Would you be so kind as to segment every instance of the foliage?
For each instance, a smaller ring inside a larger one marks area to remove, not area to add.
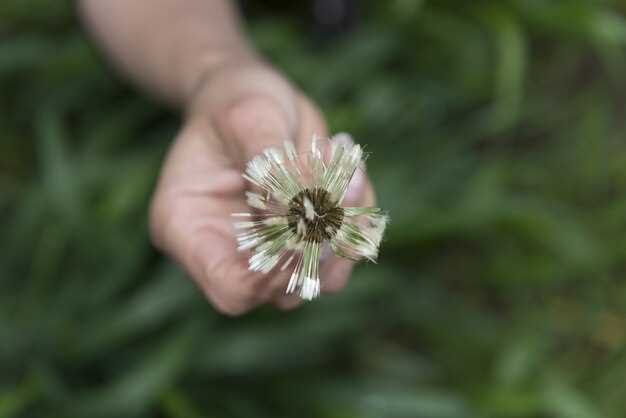
[[[323,417],[334,418],[429,417],[623,417],[626,413],[626,284],[623,279],[626,251],[626,148],[624,118],[626,24],[621,3],[597,0],[415,1],[368,2],[354,31],[328,42],[314,39],[297,15],[257,13],[250,23],[251,37],[268,56],[323,107],[333,131],[350,131],[372,154],[368,169],[392,221],[379,264],[360,266],[346,291],[287,314],[264,308],[242,318],[227,319],[215,313],[178,268],[150,248],[145,213],[162,157],[179,123],[174,116],[138,95],[107,69],[80,30],[70,2],[5,0],[0,8],[0,251],[0,417]]]

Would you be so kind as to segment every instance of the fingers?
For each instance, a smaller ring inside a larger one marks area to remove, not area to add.
[[[224,151],[208,123],[188,124],[178,137],[169,153],[151,205],[150,226],[153,243],[174,259],[186,270],[217,310],[228,315],[239,315],[270,299],[264,295],[268,277],[249,272],[246,254],[237,252],[230,213],[248,210],[241,198],[245,185],[238,168],[233,168],[229,159],[224,156]]]

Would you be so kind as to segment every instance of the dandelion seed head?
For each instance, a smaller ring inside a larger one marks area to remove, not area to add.
[[[295,196],[289,203],[288,218],[290,227],[297,231],[299,223],[304,224],[304,228],[303,240],[307,241],[320,242],[331,239],[340,227],[343,220],[343,209],[331,200],[328,191],[320,188],[306,189]]]
[[[238,248],[243,251],[250,250],[252,254],[249,259],[250,270],[268,273],[279,266],[282,271],[290,267],[294,269],[286,289],[287,293],[298,292],[301,298],[310,300],[320,295],[319,261],[322,245],[328,245],[337,255],[355,260],[364,259],[375,261],[388,218],[377,208],[342,207],[341,203],[351,179],[363,161],[363,149],[354,144],[349,135],[341,134],[329,142],[329,159],[324,159],[322,149],[323,142],[313,136],[307,158],[300,159],[292,142],[285,141],[284,150],[269,148],[248,163],[243,176],[263,192],[246,192],[246,202],[254,210],[250,213],[237,213],[232,216],[247,219],[236,222]]]

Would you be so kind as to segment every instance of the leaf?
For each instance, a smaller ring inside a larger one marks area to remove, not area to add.
[[[102,416],[124,416],[128,414],[136,414],[146,410],[154,403],[185,369],[188,362],[194,335],[198,330],[197,325],[192,323],[167,335],[163,344],[157,346],[135,362],[120,370],[118,379],[112,381],[100,389],[83,393],[76,404],[68,406],[73,413],[79,415]]]
[[[563,379],[556,376],[552,376],[546,381],[544,391],[544,402],[547,410],[557,418],[601,418],[604,416],[596,409],[595,405],[583,396],[580,392],[569,385]]]

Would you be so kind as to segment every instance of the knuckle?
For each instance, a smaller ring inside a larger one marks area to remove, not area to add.
[[[346,287],[349,280],[349,276],[351,271],[351,266],[347,265],[337,266],[333,274],[329,275],[327,279],[321,283],[322,291],[325,293],[336,293],[342,290]]]
[[[322,285],[322,289],[321,289],[324,293],[328,293],[330,294],[339,292],[345,288],[347,284],[347,278],[339,280],[333,280],[329,281]]]
[[[213,244],[207,240],[201,249],[200,245],[190,252],[190,263],[196,265],[202,265],[202,269],[195,277],[197,283],[216,310],[228,316],[239,316],[249,311],[258,305],[261,301],[257,294],[256,288],[259,282],[256,277],[251,277],[247,270],[247,263],[228,252],[224,255],[215,255]]]
[[[246,305],[255,305],[258,299],[258,292],[255,286],[249,281],[242,281],[234,290],[237,300]]]
[[[244,304],[233,302],[214,301],[213,304],[217,311],[227,316],[235,317],[240,316],[250,311],[253,307]]]
[[[283,297],[287,294],[286,292],[291,274],[286,272],[278,272],[272,277],[267,277],[265,281],[265,291],[270,298],[275,297]]]
[[[256,300],[248,293],[241,293],[237,289],[228,291],[228,294],[216,298],[212,301],[216,309],[222,313],[229,316],[239,316],[244,314],[254,308],[257,304]]]
[[[171,241],[171,237],[180,226],[182,220],[184,222],[184,213],[181,213],[175,199],[168,199],[162,196],[158,191],[150,207],[149,218],[149,227],[151,239],[154,245],[162,249],[168,246],[168,241]]]
[[[209,298],[218,311],[230,316],[236,316],[241,315],[249,311],[259,304],[260,301],[252,284],[243,278],[239,280],[233,280],[218,282],[215,280],[211,280],[211,292],[206,292],[209,296]],[[209,274],[215,275],[215,271],[210,271]]]

